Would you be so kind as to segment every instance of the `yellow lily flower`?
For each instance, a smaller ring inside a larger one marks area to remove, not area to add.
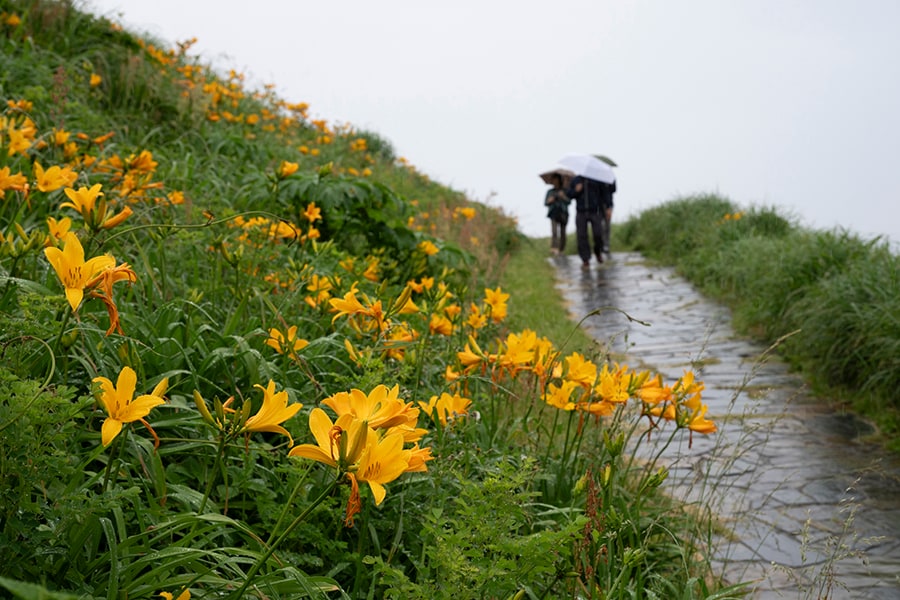
[[[597,377],[597,366],[592,362],[587,360],[579,353],[576,352],[571,355],[566,357],[565,361],[567,366],[566,379],[588,388],[594,385]]]
[[[374,443],[368,443],[362,453],[357,470],[350,475],[358,481],[368,483],[373,494],[376,505],[380,505],[387,493],[383,485],[396,479],[408,469],[411,451],[403,449],[404,440],[402,434],[398,433],[388,435]]]
[[[65,235],[70,231],[72,223],[71,219],[68,216],[63,218],[58,221],[52,217],[48,217],[47,221],[49,233],[46,245],[55,245],[56,242],[64,238]]]
[[[437,314],[432,314],[429,325],[429,331],[433,334],[438,334],[446,336],[452,335],[453,331],[453,323],[445,316]]]
[[[304,217],[311,223],[313,223],[318,220],[321,220],[321,209],[315,205],[314,201],[308,205],[304,213]]]
[[[379,266],[379,259],[370,256],[368,265],[366,269],[361,276],[370,281],[378,283],[379,278],[378,270]]]
[[[510,333],[507,337],[505,345],[506,351],[498,353],[498,361],[501,367],[505,369],[513,376],[519,371],[530,366],[535,357],[535,350],[537,343],[537,334],[532,330],[525,329],[520,334]]]
[[[66,186],[69,186],[77,180],[77,173],[68,167],[62,167],[55,165],[45,170],[39,163],[34,162],[34,173],[36,181],[36,187],[43,192],[51,192]]]
[[[428,461],[433,460],[432,451],[431,447],[421,448],[420,449],[417,443],[413,448],[410,449],[409,463],[405,472],[426,472],[428,467],[424,464]]]
[[[390,389],[380,383],[368,394],[358,389],[353,389],[349,392],[339,392],[321,402],[333,410],[339,415],[351,414],[355,419],[367,422],[370,427],[374,429],[395,427],[399,425],[406,425],[414,427],[418,419],[419,409],[413,408],[412,403],[407,403],[398,398],[400,386],[396,385]]]
[[[600,396],[605,401],[613,403],[626,403],[630,395],[628,391],[631,379],[631,375],[627,371],[627,367],[618,368],[614,371],[610,371],[609,366],[604,364],[599,377],[599,383],[595,386],[595,390]]]
[[[308,346],[309,342],[307,340],[297,337],[298,326],[294,325],[289,327],[286,334],[275,328],[269,329],[269,337],[266,341],[266,345],[271,347],[280,354],[287,354],[292,357],[297,357],[297,352]]]
[[[266,388],[258,384],[253,386],[263,390],[264,396],[263,404],[260,410],[246,421],[242,431],[270,432],[284,435],[289,438],[291,447],[293,445],[293,440],[290,433],[280,424],[293,416],[303,407],[301,403],[288,404],[288,395],[286,391],[275,393],[275,382],[270,380]]]
[[[696,400],[684,405],[689,412],[685,419],[687,427],[692,431],[704,434],[710,434],[717,431],[716,423],[704,417],[708,409],[707,405]]]
[[[355,467],[368,440],[370,429],[365,422],[355,419],[350,414],[342,415],[334,423],[323,409],[317,407],[312,410],[309,417],[309,428],[317,444],[303,444],[293,447],[287,454],[291,457],[307,458],[346,471]]]
[[[85,261],[83,247],[74,232],[68,232],[63,239],[63,249],[49,247],[44,249],[45,255],[55,270],[65,289],[66,296],[73,312],[77,310],[83,298],[85,288],[96,284],[95,278],[99,274],[115,265],[115,259],[110,255],[97,256]]]
[[[471,337],[470,340],[466,345],[463,351],[457,351],[457,357],[463,367],[464,372],[468,373],[475,369],[480,365],[488,361],[489,357],[484,355]],[[471,346],[475,346],[475,350],[472,350]]]
[[[476,331],[484,328],[487,323],[487,315],[483,313],[479,307],[472,302],[470,305],[470,311],[466,321],[469,326]]]
[[[650,378],[639,387],[636,393],[637,396],[646,407],[653,406],[670,401],[673,393],[671,387],[663,385],[661,374],[657,374],[652,378]]]
[[[125,221],[134,211],[126,205],[118,214],[114,215],[112,210],[108,210],[106,201],[97,199],[104,194],[101,191],[101,184],[97,183],[89,188],[83,186],[76,190],[72,188],[67,188],[63,191],[70,201],[61,203],[60,208],[71,208],[80,213],[87,226],[92,230],[105,229],[110,229]]]
[[[285,178],[297,172],[299,168],[299,164],[294,162],[282,161],[280,165],[277,170],[277,174],[279,178]]]
[[[67,131],[58,129],[53,129],[52,136],[54,145],[60,147],[65,146],[68,141],[71,134]]]
[[[502,292],[499,286],[495,290],[485,289],[484,303],[490,307],[490,317],[497,324],[507,316],[507,301],[511,295]]]
[[[337,312],[332,321],[333,322],[343,315],[352,316],[358,314],[366,314],[366,309],[356,297],[358,291],[354,285],[348,292],[344,294],[343,298],[333,298],[329,300],[333,312]]]
[[[575,403],[571,401],[572,393],[578,388],[578,384],[570,380],[563,380],[560,385],[553,383],[549,384],[546,399],[547,404],[566,411],[571,411],[575,409]]]
[[[426,414],[430,415],[434,422],[440,422],[442,426],[446,426],[449,422],[464,416],[468,415],[468,409],[472,402],[471,399],[462,397],[457,393],[453,395],[445,392],[439,397],[434,395],[427,403],[420,401],[419,405]]]
[[[125,206],[119,213],[112,215],[110,211],[103,215],[100,227],[104,229],[112,229],[126,220],[133,212],[130,206]]]
[[[20,172],[12,175],[10,168],[8,166],[0,168],[0,198],[4,195],[6,190],[10,190],[23,191],[27,182],[27,178]]]
[[[69,198],[70,202],[65,202],[60,205],[61,208],[70,207],[82,214],[85,220],[89,220],[90,215],[94,210],[97,198],[103,195],[101,190],[102,185],[98,183],[89,188],[82,186],[77,191],[73,188],[66,188],[64,191],[65,195]]]
[[[418,244],[417,248],[421,251],[427,256],[432,256],[438,253],[439,249],[434,243],[429,240],[423,240]]]
[[[96,377],[92,381],[100,384],[100,400],[109,417],[102,424],[101,435],[101,440],[104,446],[108,446],[120,432],[124,423],[140,421],[150,428],[144,419],[154,407],[166,402],[163,398],[168,386],[168,378],[163,379],[153,390],[149,395],[143,395],[133,398],[136,386],[136,372],[126,365],[121,371],[115,385],[108,379],[104,377]]]

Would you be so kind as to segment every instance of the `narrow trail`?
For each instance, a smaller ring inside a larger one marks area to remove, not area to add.
[[[576,322],[597,307],[616,307],[650,326],[630,321],[617,310],[603,311],[582,324],[592,337],[626,359],[630,366],[652,368],[671,382],[690,368],[705,382],[704,400],[720,431],[712,436],[694,436],[691,449],[686,442],[665,451],[671,476],[666,484],[675,496],[691,500],[706,497],[720,520],[735,536],[714,550],[713,560],[731,582],[755,581],[753,598],[831,598],[900,599],[900,459],[882,454],[877,447],[864,440],[873,427],[850,414],[836,412],[824,402],[810,396],[802,380],[763,346],[740,338],[733,332],[728,309],[700,295],[691,285],[668,268],[649,266],[638,253],[615,253],[605,264],[584,271],[577,256],[553,257],[558,285]]]

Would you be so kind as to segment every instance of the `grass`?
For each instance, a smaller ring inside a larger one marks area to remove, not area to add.
[[[721,585],[707,560],[694,560],[700,542],[682,532],[706,526],[664,497],[665,471],[659,463],[636,461],[623,449],[648,423],[673,440],[715,430],[689,374],[675,382],[608,362],[570,321],[549,283],[552,271],[538,247],[518,233],[510,216],[427,179],[375,134],[308,118],[308,105],[244,87],[241,73],[218,74],[190,55],[187,41],[170,50],[60,1],[4,0],[0,4],[0,126],[0,499],[0,588],[19,598],[367,598],[734,597],[740,589]]]
[[[501,278],[503,285],[518,300],[510,310],[509,320],[511,328],[517,330],[540,323],[540,331],[558,347],[591,355],[594,341],[572,321],[561,294],[554,284],[556,274],[553,265],[548,261],[547,242],[542,239],[528,238],[522,242],[521,247],[511,255]]]

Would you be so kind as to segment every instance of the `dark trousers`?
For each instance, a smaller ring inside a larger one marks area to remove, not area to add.
[[[564,252],[566,243],[566,229],[568,218],[567,214],[564,218],[556,219],[551,218],[552,235],[551,244],[551,248],[559,249],[560,253]]]
[[[603,236],[605,216],[600,212],[577,211],[575,221],[578,253],[584,263],[589,262],[592,253],[588,230],[590,226],[590,234],[593,240],[593,254],[599,258],[597,259],[602,261],[602,253],[604,246]]]

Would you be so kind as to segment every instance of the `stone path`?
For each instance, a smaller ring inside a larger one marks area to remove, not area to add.
[[[670,269],[649,266],[639,254],[615,253],[605,264],[584,271],[577,256],[552,257],[557,270],[557,283],[576,321],[598,307],[616,307],[651,326],[632,322],[617,311],[605,311],[586,320],[583,326],[595,339],[627,357],[629,366],[652,368],[670,382],[691,368],[706,385],[703,397],[720,431],[712,436],[694,436],[692,447],[667,448],[670,472],[669,491],[687,499],[714,498],[713,508],[736,538],[715,549],[715,562],[731,581],[756,581],[752,598],[831,598],[900,599],[900,460],[884,456],[863,438],[872,426],[852,415],[835,412],[807,393],[802,381],[762,345],[738,338],[731,328],[729,310],[703,297]]]

